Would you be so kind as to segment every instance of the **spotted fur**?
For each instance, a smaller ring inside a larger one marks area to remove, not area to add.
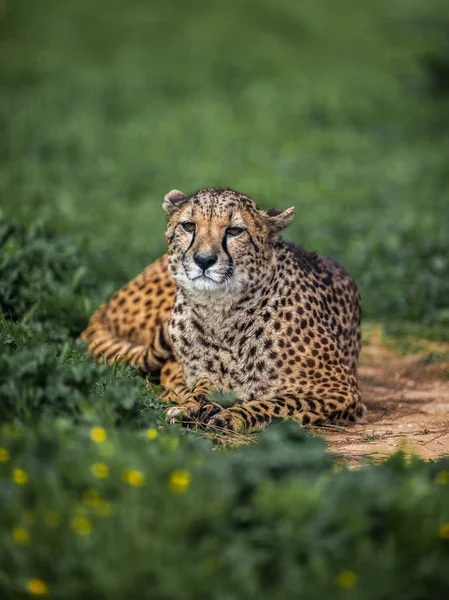
[[[165,234],[169,252],[121,290],[94,315],[82,337],[89,341],[88,350],[95,356],[109,360],[127,358],[147,373],[159,371],[166,398],[180,405],[168,409],[169,418],[194,420],[207,426],[242,431],[254,431],[264,427],[275,418],[290,418],[303,425],[353,421],[364,414],[356,374],[360,345],[360,303],[356,285],[343,268],[332,260],[283,241],[279,234],[294,218],[294,209],[263,211],[248,197],[230,189],[212,188],[187,196],[175,190],[166,196],[163,207],[170,214]],[[212,391],[235,391],[239,400],[227,410],[210,400]]]

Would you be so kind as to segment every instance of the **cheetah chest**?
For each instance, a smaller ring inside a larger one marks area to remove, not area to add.
[[[213,321],[213,325],[199,320],[196,316],[184,312],[181,319],[172,319],[170,326],[170,334],[176,356],[183,366],[186,383],[191,389],[200,378],[207,378],[218,391],[235,391],[244,402],[266,395],[276,386],[272,378],[273,372],[270,368],[267,354],[264,348],[264,340],[255,336],[254,325],[247,329],[238,314],[232,318]]]

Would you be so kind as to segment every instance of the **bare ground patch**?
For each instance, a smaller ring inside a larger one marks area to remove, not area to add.
[[[350,461],[359,462],[363,457],[378,459],[382,459],[398,450],[402,450],[410,454],[417,454],[426,459],[433,459],[449,454],[449,360],[427,364],[422,360],[432,352],[447,352],[449,347],[428,342],[419,342],[426,349],[416,354],[402,356],[393,349],[386,346],[381,342],[379,332],[373,332],[369,344],[363,347],[359,372],[363,397],[368,409],[368,414],[364,422],[348,427],[336,427],[328,426],[317,429],[317,433],[325,436],[329,444],[329,450],[338,454]]]

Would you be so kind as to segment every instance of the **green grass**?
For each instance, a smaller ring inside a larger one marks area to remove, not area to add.
[[[88,243],[93,250],[109,253],[111,266],[108,275],[119,284],[164,251],[162,197],[173,186],[189,192],[203,186],[226,185],[249,193],[266,208],[296,205],[297,217],[289,232],[289,237],[323,253],[333,254],[355,275],[362,292],[365,314],[370,317],[398,316],[448,326],[449,268],[447,233],[449,226],[449,183],[446,158],[449,151],[449,99],[439,91],[435,60],[449,64],[445,42],[449,28],[449,11],[442,1],[391,3],[386,0],[295,2],[290,0],[165,2],[81,0],[68,4],[50,0],[31,5],[24,0],[6,1],[0,25],[1,80],[0,115],[1,130],[0,155],[3,167],[0,182],[3,214],[33,222],[37,215],[47,218],[54,227]]]
[[[162,197],[174,186],[187,192],[203,186],[230,186],[248,193],[265,208],[296,206],[297,217],[287,237],[343,262],[361,287],[365,318],[383,324],[386,334],[410,350],[409,336],[449,341],[449,181],[448,6],[443,0],[416,1],[247,0],[207,1],[77,0],[73,2],[3,0],[0,9],[0,596],[11,600],[47,589],[53,598],[250,599],[291,597],[371,600],[441,598],[448,594],[449,514],[448,458],[430,464],[396,455],[387,462],[357,470],[341,468],[320,439],[291,424],[275,425],[250,445],[224,450],[202,434],[167,425],[157,393],[129,367],[97,365],[76,340],[97,305],[164,251]],[[434,352],[425,361],[442,358]]]

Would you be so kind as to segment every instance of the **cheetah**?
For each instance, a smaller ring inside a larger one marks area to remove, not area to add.
[[[165,236],[168,252],[120,290],[94,314],[81,337],[89,342],[88,351],[100,360],[128,360],[146,374],[159,372],[164,399],[176,404],[167,410],[168,419],[194,422],[204,427],[250,433],[262,429],[274,419],[291,419],[304,426],[315,426],[330,422],[352,422],[365,414],[356,375],[360,346],[360,298],[356,285],[344,269],[331,259],[282,240],[280,234],[293,220],[296,209],[262,211],[250,197],[228,188],[206,188],[188,196],[174,189],[165,196],[163,207],[169,216]],[[233,391],[238,399],[228,409],[213,401],[214,391]]]

